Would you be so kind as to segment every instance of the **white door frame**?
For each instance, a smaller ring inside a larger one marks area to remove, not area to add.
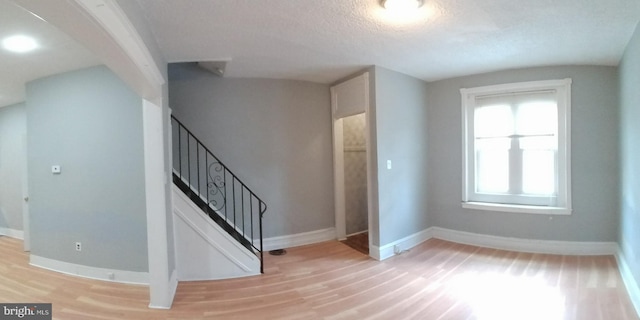
[[[22,138],[23,150],[22,156],[24,157],[23,161],[22,184],[22,189],[23,201],[22,205],[23,219],[23,245],[24,251],[30,251],[30,222],[29,209],[28,176],[28,141],[27,134],[24,134]]]
[[[338,240],[342,240],[346,239],[346,212],[344,166],[343,122],[343,118],[347,116],[336,115],[336,100],[332,89],[332,122],[333,144],[334,180],[334,194],[335,212],[336,236]],[[369,240],[369,248],[371,248],[372,242],[371,232],[372,210],[372,170],[371,166],[372,162],[370,130],[369,103],[369,90],[368,73],[364,73],[365,89],[364,109],[365,119],[366,162],[367,170],[367,205]]]
[[[336,234],[338,240],[346,240],[346,202],[345,191],[344,164],[343,130],[343,118],[336,119],[334,118],[332,122],[333,139],[334,171],[334,194],[335,212]]]

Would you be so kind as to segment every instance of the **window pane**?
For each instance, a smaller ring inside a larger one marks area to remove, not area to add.
[[[474,118],[474,131],[475,137],[492,137],[507,136],[513,134],[514,131],[513,126],[514,124],[512,111],[510,105],[491,105],[487,106],[479,107],[475,109]]]
[[[520,138],[519,141],[520,148],[526,150],[557,150],[557,136],[535,136],[533,137]]]
[[[509,189],[509,159],[510,139],[500,138],[502,139],[476,139],[476,192],[483,193],[506,193]]]
[[[557,114],[557,104],[553,101],[548,101],[540,100],[519,104],[517,109],[516,122],[517,133],[523,135],[556,134],[558,125]]]
[[[556,195],[556,173],[555,158],[556,152],[552,150],[531,149],[533,150],[523,150],[523,187],[522,185],[524,194],[541,195]]]

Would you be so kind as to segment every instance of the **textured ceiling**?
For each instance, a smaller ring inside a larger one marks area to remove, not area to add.
[[[32,80],[54,74],[99,64],[101,63],[90,52],[66,35],[45,22],[7,0],[0,0],[0,39],[17,34],[27,34],[36,38],[40,46],[37,50],[26,54],[19,54],[8,52],[0,48],[0,107],[24,101],[25,95],[25,83]]]
[[[640,18],[640,1],[636,0],[428,0],[411,22],[400,23],[388,17],[376,0],[198,0],[185,1],[164,0],[137,0],[146,15],[160,48],[169,62],[212,60],[231,60],[227,66],[225,77],[256,77],[296,79],[330,83],[363,67],[375,64],[429,81],[458,76],[511,68],[551,65],[580,64],[617,65],[628,41]]]
[[[373,0],[120,0],[137,2],[146,19],[167,62],[229,60],[224,77],[254,77],[295,79],[331,83],[366,66],[377,65],[411,75],[428,81],[503,69],[549,65],[580,64],[617,65],[640,17],[640,0],[425,0],[425,4],[412,19],[394,20]],[[24,83],[38,78],[102,63],[99,59],[62,32],[18,7],[10,0],[0,0],[0,39],[19,32],[36,36],[42,47],[28,54],[20,55],[0,50],[0,107],[24,101]]]

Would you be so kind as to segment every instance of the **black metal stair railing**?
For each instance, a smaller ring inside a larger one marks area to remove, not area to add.
[[[261,273],[264,273],[262,223],[262,219],[267,207],[265,203],[234,174],[195,136],[177,119],[172,115],[173,163],[173,182],[180,189],[214,221],[236,240],[259,257],[261,262]]]

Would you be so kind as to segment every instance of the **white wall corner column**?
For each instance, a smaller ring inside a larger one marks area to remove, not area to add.
[[[145,163],[145,182],[147,221],[148,254],[149,270],[150,308],[168,309],[171,307],[177,286],[176,275],[170,269],[170,264],[169,243],[167,225],[165,185],[165,173],[163,119],[162,108],[147,100],[143,100],[144,159]]]

